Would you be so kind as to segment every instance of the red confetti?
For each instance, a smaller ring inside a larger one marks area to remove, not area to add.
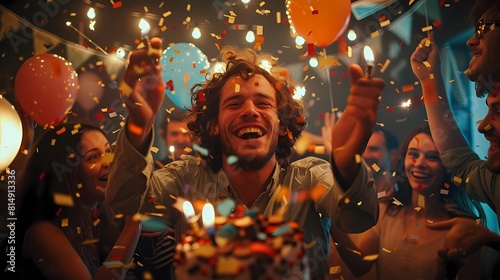
[[[171,92],[172,91],[174,90],[173,82],[170,78],[170,80],[166,82],[166,84]]]
[[[423,188],[423,187],[420,183],[417,187],[418,190],[422,190]]]
[[[95,119],[100,122],[101,121],[105,118],[105,115],[101,112],[97,112],[94,116]]]
[[[312,13],[314,15],[319,14],[319,11],[317,10],[313,10]]]
[[[393,108],[392,108],[388,106],[387,107],[387,111],[389,112],[393,112],[394,111]]]
[[[309,57],[313,57],[317,54],[316,53],[315,49],[314,44],[308,43],[307,46],[307,53]]]
[[[113,4],[113,8],[116,8],[114,9],[122,7],[122,2],[120,1],[115,2]]]

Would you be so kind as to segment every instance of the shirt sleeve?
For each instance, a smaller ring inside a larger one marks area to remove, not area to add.
[[[364,161],[360,165],[355,179],[349,188],[337,201],[338,209],[337,214],[331,217],[335,217],[334,221],[338,227],[340,229],[347,233],[360,233],[365,231],[373,226],[377,223],[379,215],[379,204],[373,178],[370,171]],[[335,178],[335,174],[333,174],[334,178],[335,187],[340,190],[343,189]]]
[[[108,184],[106,188],[106,201],[114,210],[128,215],[132,215],[138,212],[141,206],[143,199],[146,194],[146,188],[148,181],[152,176],[154,168],[152,155],[149,153],[145,156],[143,155],[132,146],[126,135],[126,129],[122,129],[119,133],[114,151],[114,159],[110,167],[110,173],[108,179]],[[153,140],[153,133],[151,131],[149,147],[151,147]]]
[[[374,186],[373,179],[369,170],[364,162],[360,164],[360,167],[356,177],[351,186],[344,192],[338,181],[333,173],[330,163],[321,159],[312,157],[307,159],[309,162],[308,173],[312,175],[308,181],[312,182],[312,188],[319,184],[323,185],[326,189],[325,193],[322,197],[315,201],[315,206],[318,212],[328,215],[339,229],[347,233],[359,233],[365,231],[377,223],[379,212],[379,205],[376,190]]]
[[[465,187],[468,194],[472,197],[487,204],[498,212],[500,209],[500,191],[498,179],[498,174],[491,172],[486,166],[486,161],[480,159],[478,155],[469,147],[462,147],[449,150],[441,153],[441,160],[449,172],[454,183],[458,186]]]

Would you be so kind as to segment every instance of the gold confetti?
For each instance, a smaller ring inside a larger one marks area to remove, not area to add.
[[[308,249],[315,245],[317,242],[318,241],[314,240],[313,241],[307,244],[306,243],[304,247],[307,249]]]
[[[454,176],[453,179],[453,181],[459,184],[463,183],[462,182],[462,179],[460,177]]]
[[[104,153],[101,158],[102,158],[102,162],[104,163],[108,163],[108,164],[112,162],[113,162],[114,159],[114,155],[115,154],[107,152],[109,153]]]
[[[332,275],[341,273],[341,266],[334,266],[330,267],[330,274]]]
[[[63,227],[63,228],[68,226],[69,222],[68,218],[63,218],[61,221],[61,227]]]
[[[431,25],[427,26],[422,28],[422,32],[425,32],[433,30],[433,26]]]
[[[374,254],[372,255],[368,255],[363,257],[363,260],[366,261],[374,261],[378,259],[378,254]]]
[[[375,163],[374,162],[371,166],[375,172],[379,172],[380,171],[380,167]]]
[[[386,20],[385,20],[381,22],[380,23],[380,27],[383,27],[381,28],[388,26],[390,24],[390,20],[388,19]]]
[[[74,206],[74,202],[72,197],[68,194],[58,193],[54,193],[53,196],[53,200],[56,205],[72,207]]]
[[[419,194],[418,196],[418,200],[417,205],[420,207],[425,208],[425,197],[423,195]]]

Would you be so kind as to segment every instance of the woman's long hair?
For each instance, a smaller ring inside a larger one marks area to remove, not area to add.
[[[93,276],[113,246],[120,232],[120,228],[115,220],[114,213],[102,202],[98,202],[96,210],[92,213],[91,206],[84,204],[79,198],[80,193],[84,190],[81,166],[82,159],[81,146],[81,138],[84,133],[91,130],[96,130],[105,133],[97,127],[89,124],[64,123],[47,130],[37,140],[30,153],[25,178],[20,191],[24,194],[19,215],[20,228],[18,242],[23,243],[24,235],[31,225],[39,221],[46,220],[52,222],[63,231],[75,250],[80,256]],[[93,240],[98,243],[89,244]]]
[[[442,188],[444,191],[440,192],[441,199],[444,208],[451,217],[461,216],[463,217],[480,218],[485,224],[485,213],[478,201],[473,200],[465,194],[465,190],[456,186],[451,179],[445,168],[442,168],[443,176]],[[412,139],[418,134],[423,133],[428,135],[432,138],[431,132],[428,124],[424,124],[417,127],[407,134],[403,141],[393,165],[395,168],[395,174],[393,182],[395,189],[393,197],[396,201],[400,202],[403,206],[411,204],[412,193],[412,189],[407,177],[404,164],[409,145]],[[388,202],[387,215],[397,215],[402,208],[399,203]]]

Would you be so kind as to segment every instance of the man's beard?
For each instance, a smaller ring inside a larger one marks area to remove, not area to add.
[[[265,156],[261,157],[257,157],[255,156],[247,158],[240,158],[238,155],[238,160],[235,164],[236,167],[240,168],[245,171],[255,171],[260,170],[263,166],[269,162],[274,155],[276,150],[277,142],[275,145],[271,145],[269,151]],[[237,152],[229,145],[224,144],[221,140],[222,148],[222,152],[226,157],[226,158],[232,155],[237,157]]]

